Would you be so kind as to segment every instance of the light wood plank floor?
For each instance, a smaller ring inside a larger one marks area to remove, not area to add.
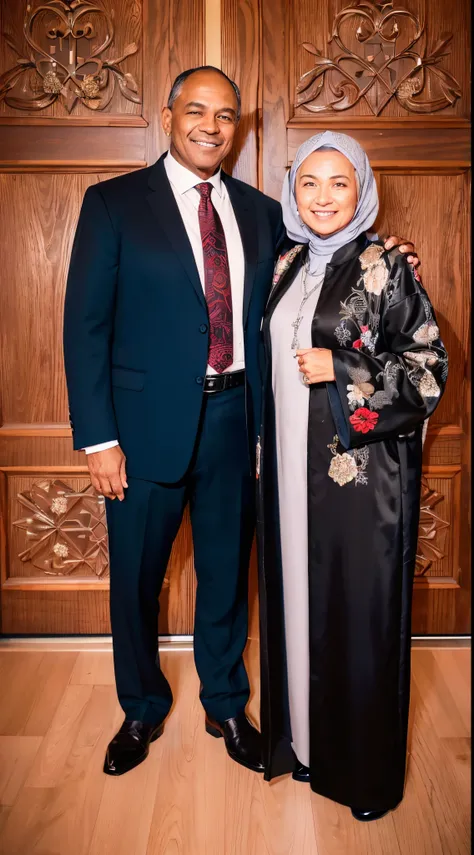
[[[198,696],[198,681],[191,652],[170,651],[162,655],[163,666],[174,691],[175,703],[162,738],[152,745],[147,761],[122,778],[110,778],[101,773],[105,746],[123,719],[116,697],[111,653],[0,650],[0,852],[4,855],[343,855],[467,855],[470,851],[470,720],[469,649],[414,649],[409,764],[405,798],[399,808],[378,822],[366,825],[353,820],[349,809],[311,793],[309,787],[284,776],[270,784],[227,758],[222,740],[215,740],[205,734]],[[255,689],[248,712],[257,720],[258,649],[255,641],[246,654]]]

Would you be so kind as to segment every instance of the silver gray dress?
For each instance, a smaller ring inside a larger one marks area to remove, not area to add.
[[[294,332],[292,324],[296,319],[303,295],[302,285],[303,267],[275,309],[270,325],[272,356],[272,384],[275,406],[277,462],[283,584],[285,631],[287,658],[289,702],[293,749],[299,761],[309,767],[309,624],[307,490],[307,448],[309,401],[309,389],[303,382],[298,363],[291,348]],[[303,317],[298,334],[300,348],[311,348],[311,324],[321,290],[322,280],[304,306]],[[309,293],[321,276],[307,276],[306,287]]]

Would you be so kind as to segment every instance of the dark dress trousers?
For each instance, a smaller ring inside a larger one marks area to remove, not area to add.
[[[209,321],[206,300],[187,234],[161,159],[151,167],[91,186],[86,192],[73,245],[65,302],[64,348],[71,421],[75,450],[117,438],[125,455],[128,485],[124,502],[106,500],[111,570],[111,613],[117,693],[127,718],[153,722],[163,719],[172,703],[170,688],[160,668],[157,647],[158,598],[172,546],[187,501],[190,507],[197,579],[194,649],[201,686],[201,700],[210,717],[221,720],[233,717],[245,707],[250,692],[242,657],[247,635],[247,572],[254,525],[254,459],[261,404],[261,322],[271,283],[275,256],[284,238],[280,205],[250,186],[222,174],[241,234],[245,259],[243,318],[246,374],[245,386],[209,394],[202,392],[208,357]]]

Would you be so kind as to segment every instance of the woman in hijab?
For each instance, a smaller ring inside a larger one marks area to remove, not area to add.
[[[439,403],[447,375],[447,358],[431,304],[418,275],[398,249],[385,251],[381,242],[366,237],[378,211],[377,187],[367,156],[355,140],[341,133],[322,132],[303,143],[283,186],[283,216],[292,247],[278,260],[263,325],[267,362],[262,430],[257,450],[262,680],[261,720],[267,780],[291,770],[296,781],[309,781],[313,791],[350,807],[355,818],[365,821],[379,818],[401,801],[404,787],[409,697],[411,600],[418,526],[423,424]]]

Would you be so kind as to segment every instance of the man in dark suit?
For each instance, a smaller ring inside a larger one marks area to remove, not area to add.
[[[160,668],[157,641],[158,599],[172,546],[189,500],[197,579],[194,649],[208,734],[224,738],[229,756],[250,769],[263,772],[260,736],[244,714],[250,688],[242,657],[247,637],[247,577],[254,526],[254,461],[260,410],[260,325],[270,287],[275,256],[285,237],[280,205],[255,189],[223,173],[219,166],[231,149],[240,114],[240,94],[236,85],[217,69],[207,67],[186,71],[175,80],[162,124],[171,141],[170,150],[151,167],[91,186],[85,195],[73,246],[65,304],[64,349],[74,447],[86,450],[92,485],[106,497],[111,575],[110,601],[117,691],[126,719],[107,749],[105,773],[119,776],[146,759],[150,742],[159,737],[172,702],[170,686]]]

